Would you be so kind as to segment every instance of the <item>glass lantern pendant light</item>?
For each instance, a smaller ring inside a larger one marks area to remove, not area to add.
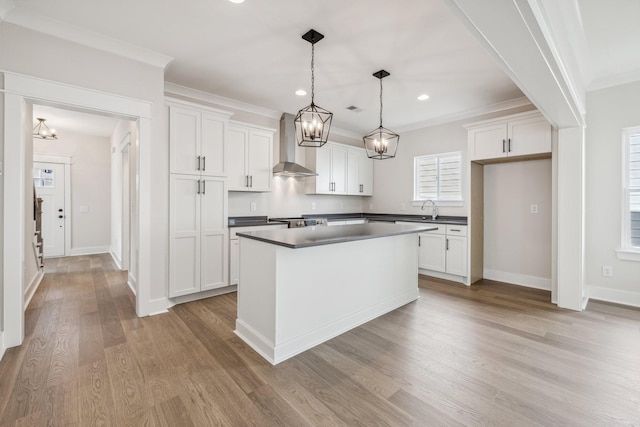
[[[380,70],[372,75],[380,80],[380,126],[365,136],[363,138],[366,151],[369,158],[380,160],[388,159],[395,157],[399,141],[399,135],[383,127],[382,120],[383,105],[382,96],[383,92],[382,85],[382,79],[390,75],[390,73],[384,70]]]
[[[320,148],[327,142],[333,114],[327,110],[317,106],[314,102],[314,45],[325,37],[321,34],[312,29],[301,37],[312,45],[311,65],[311,104],[299,111],[295,118],[295,128],[296,140],[299,146]]]
[[[33,137],[43,139],[57,139],[57,136],[55,130],[49,128],[45,123],[46,119],[42,118],[37,118],[38,122],[35,126],[33,130]]]

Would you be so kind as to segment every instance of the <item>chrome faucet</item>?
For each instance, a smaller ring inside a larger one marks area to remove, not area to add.
[[[438,210],[436,205],[434,201],[430,199],[428,199],[422,202],[421,210],[423,210],[425,209],[425,205],[427,202],[431,202],[432,206],[432,220],[436,220],[436,219],[438,215]]]

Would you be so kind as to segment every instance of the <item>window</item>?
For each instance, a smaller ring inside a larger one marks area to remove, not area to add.
[[[623,129],[623,229],[623,237],[622,248],[634,252],[640,252],[640,127]]]
[[[452,152],[433,155],[418,156],[414,158],[414,201],[422,201],[430,199],[434,201],[443,202],[453,202],[443,204],[448,205],[461,205],[462,201],[462,193],[461,152]]]

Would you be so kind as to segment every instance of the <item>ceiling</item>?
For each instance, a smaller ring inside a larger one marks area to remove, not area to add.
[[[63,138],[65,134],[69,132],[79,134],[105,137],[110,138],[117,123],[118,119],[110,117],[62,109],[40,105],[33,105],[34,126],[37,123],[36,118],[45,118],[47,126],[56,131],[59,138]]]
[[[249,0],[237,5],[226,0],[191,0],[187,3],[177,0],[109,0],[14,0],[4,15],[5,20],[68,38],[71,33],[79,43],[104,46],[135,47],[141,58],[147,53],[158,54],[167,63],[165,81],[280,112],[294,113],[310,103],[310,70],[311,46],[300,37],[312,27],[326,36],[316,46],[316,103],[334,113],[334,126],[361,135],[379,125],[379,81],[370,74],[383,68],[392,74],[384,80],[384,126],[400,132],[454,119],[459,119],[523,104],[527,99],[447,6],[446,0],[404,0],[400,3],[386,0],[285,0],[271,1]],[[601,0],[567,0],[563,9],[573,14],[576,25],[570,36],[571,42],[577,39],[586,47],[577,53],[584,57],[579,63],[586,88],[595,80],[622,73],[640,75],[640,56],[636,53],[640,40],[640,27],[636,23],[640,10],[640,0],[616,0],[616,8]],[[306,89],[307,96],[294,95],[297,89]],[[418,101],[417,96],[428,93],[431,99]],[[560,25],[563,17],[557,13]]]

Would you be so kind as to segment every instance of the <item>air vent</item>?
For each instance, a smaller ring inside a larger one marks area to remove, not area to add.
[[[352,105],[353,106],[346,107],[346,109],[355,112],[360,112],[364,110],[360,108]]]

